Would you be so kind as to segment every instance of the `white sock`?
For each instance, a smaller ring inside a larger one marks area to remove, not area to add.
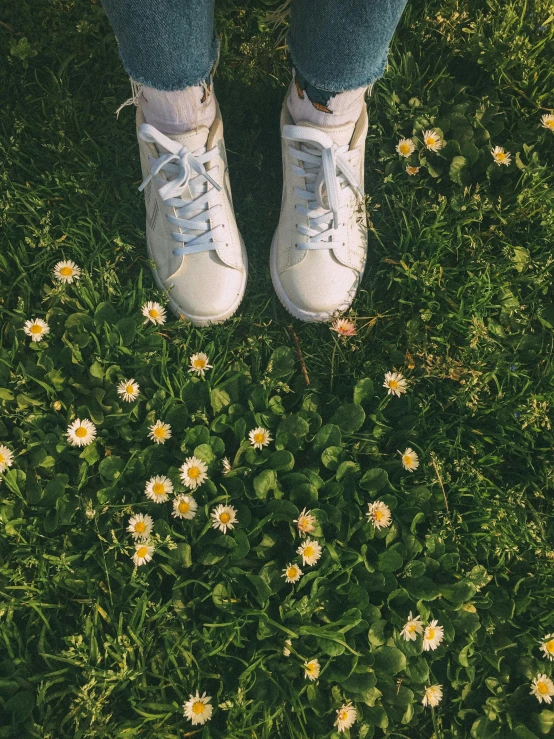
[[[359,117],[365,104],[365,95],[368,86],[336,93],[328,93],[324,91],[319,91],[297,79],[296,72],[293,68],[293,80],[287,100],[287,106],[296,125],[301,121],[307,121],[319,127],[342,125],[349,122],[355,123]]]
[[[201,126],[211,127],[216,115],[216,103],[212,85],[203,84],[176,91],[162,91],[146,86],[142,87],[142,108],[146,122],[152,125],[162,132],[168,135],[173,135],[187,132]]]

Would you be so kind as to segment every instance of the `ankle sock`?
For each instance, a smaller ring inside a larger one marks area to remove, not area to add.
[[[341,92],[331,92],[312,85],[293,67],[293,80],[287,100],[287,106],[295,124],[301,121],[307,121],[319,127],[342,125],[349,122],[355,123],[359,117],[365,104],[365,94],[368,89],[367,86]]]
[[[146,86],[142,86],[142,108],[146,122],[152,125],[166,135],[174,135],[186,132],[202,126],[211,127],[216,115],[216,103],[210,76],[209,81],[177,91],[162,91]]]

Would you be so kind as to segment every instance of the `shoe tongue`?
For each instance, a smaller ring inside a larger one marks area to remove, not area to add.
[[[168,135],[169,138],[186,147],[191,153],[206,146],[209,134],[209,128],[205,126],[201,126],[197,128],[181,134]]]
[[[354,122],[348,122],[344,124],[336,126],[319,126],[307,121],[299,121],[296,125],[316,128],[324,132],[331,137],[334,142],[339,146],[349,145],[352,138],[356,123]]]

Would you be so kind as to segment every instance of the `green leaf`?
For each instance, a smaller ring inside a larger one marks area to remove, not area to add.
[[[308,434],[309,430],[309,424],[300,414],[296,413],[290,415],[281,422],[277,430],[277,434],[281,434],[283,433],[302,438]]]
[[[107,323],[111,325],[117,324],[118,316],[117,312],[110,302],[102,302],[97,305],[94,315],[94,321],[98,326]]]
[[[346,433],[353,433],[359,430],[362,426],[365,420],[365,413],[361,406],[355,403],[342,404],[337,410],[331,420],[331,422],[337,425],[340,429]]]
[[[378,554],[378,569],[382,572],[392,572],[399,569],[403,563],[403,558],[395,549],[388,549]]]
[[[3,709],[4,712],[11,714],[12,721],[17,724],[23,723],[28,720],[31,715],[35,705],[35,698],[34,694],[28,691],[19,691],[5,702]]]
[[[197,556],[197,561],[204,565],[212,565],[222,560],[226,556],[227,552],[226,550],[213,544],[207,544]]]
[[[171,551],[172,559],[176,560],[180,566],[184,568],[188,568],[192,566],[192,555],[191,548],[190,544],[186,543],[179,543],[175,549]]]
[[[202,443],[194,448],[194,456],[203,461],[206,465],[210,465],[215,459],[215,455],[212,446],[208,443]]]
[[[340,428],[333,424],[325,424],[317,432],[314,438],[313,445],[314,452],[317,454],[321,453],[325,449],[329,447],[339,447],[341,444],[341,439],[342,437]]]
[[[125,465],[124,460],[120,457],[113,455],[104,458],[99,464],[98,469],[101,475],[106,479],[110,481],[114,481],[120,477]]]
[[[382,646],[373,652],[375,658],[374,665],[375,671],[385,676],[391,676],[406,669],[406,658],[403,652],[395,647],[387,646]]]
[[[338,469],[340,462],[341,458],[344,456],[342,448],[337,446],[331,446],[326,448],[321,455],[321,460],[323,465],[328,469],[333,471]]]
[[[260,474],[255,477],[253,481],[253,486],[257,497],[262,500],[266,499],[270,491],[275,491],[278,487],[277,478],[274,470],[263,470]]]
[[[389,486],[388,475],[385,470],[379,468],[375,468],[366,472],[362,477],[358,485],[363,489],[371,493],[377,493]]]
[[[377,679],[373,672],[357,673],[355,672],[342,682],[342,686],[346,691],[356,693],[362,693],[367,691],[376,686]]]
[[[267,369],[267,375],[273,379],[283,379],[289,377],[294,370],[296,356],[293,350],[289,347],[278,347],[272,354]]]
[[[361,405],[366,402],[372,399],[374,394],[374,386],[372,380],[369,378],[363,378],[357,382],[354,391],[353,399],[355,404]]]
[[[371,624],[368,634],[368,638],[370,643],[374,646],[381,646],[385,643],[386,639],[384,632],[387,625],[387,621],[383,619],[378,619]]]
[[[290,501],[282,499],[272,500],[268,502],[267,507],[268,511],[274,514],[274,520],[284,520],[293,521],[298,518],[300,510]]]
[[[218,414],[225,408],[231,404],[231,400],[230,396],[226,391],[222,389],[217,388],[212,390],[210,394],[210,400],[214,414]]]
[[[117,322],[117,328],[119,331],[123,345],[126,346],[130,346],[132,343],[135,337],[137,325],[135,320],[130,317],[124,317]]]
[[[462,178],[462,174],[467,166],[467,159],[463,156],[455,156],[452,160],[450,165],[449,172],[450,177],[455,184],[463,185]]]
[[[262,577],[255,575],[251,574],[247,574],[246,577],[247,579],[253,586],[256,597],[261,606],[263,607],[269,598],[271,594],[271,589]]]
[[[295,460],[292,453],[286,450],[280,450],[272,453],[269,459],[269,465],[272,470],[290,472],[294,467]]]

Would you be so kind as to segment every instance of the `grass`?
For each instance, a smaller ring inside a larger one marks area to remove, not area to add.
[[[420,2],[408,6],[394,41],[388,70],[369,100],[366,191],[370,226],[369,265],[352,313],[359,334],[344,342],[322,325],[302,325],[285,314],[269,286],[268,253],[280,206],[279,112],[289,76],[289,66],[263,2],[220,3],[217,13],[223,51],[215,86],[224,116],[234,199],[251,266],[246,298],[238,315],[224,325],[201,330],[173,320],[160,331],[140,323],[140,305],[157,297],[144,250],[144,221],[132,107],[113,113],[130,92],[112,35],[99,3],[37,0],[5,3],[0,20],[0,179],[0,405],[0,440],[17,454],[0,487],[0,737],[183,737],[317,739],[332,736],[335,712],[343,700],[353,700],[359,715],[350,737],[531,739],[552,733],[554,712],[529,693],[533,677],[553,670],[538,648],[540,639],[554,631],[552,473],[554,166],[553,133],[540,126],[541,115],[554,112],[553,17],[549,2]],[[144,480],[168,472],[178,488],[178,466],[193,452],[210,464],[210,481],[197,495],[200,513],[189,528],[143,498]],[[303,506],[316,508],[324,558],[297,586],[285,586],[279,571],[296,553],[294,517]],[[133,573],[127,523],[129,512],[149,512],[156,520],[156,553],[152,564]],[[445,625],[445,643],[434,653],[398,637],[409,610]],[[213,695],[214,719],[199,731],[183,718],[181,706],[196,689]],[[63,442],[68,423],[80,414],[96,422],[100,439],[80,454]],[[213,504],[227,501],[239,508],[239,529],[219,539],[207,521]],[[77,287],[54,286],[50,272],[61,258],[74,259],[86,272]],[[375,530],[362,515],[371,499],[385,499],[394,514],[391,530]],[[53,330],[48,340],[31,347],[21,328],[33,316],[46,317]],[[186,363],[194,351],[206,351],[215,367],[206,383],[190,378]],[[159,449],[146,442],[147,426],[160,416],[172,423],[173,440]],[[387,397],[382,384],[384,373],[394,368],[409,377],[409,393],[400,399]],[[131,376],[140,380],[141,400],[124,408],[114,389],[119,379]],[[251,452],[245,434],[258,423],[271,429],[274,442],[265,452]],[[422,168],[409,178],[394,146],[404,136],[419,143],[409,162]],[[437,154],[425,154],[420,142],[426,128],[439,128],[447,145]],[[445,698],[433,712],[420,706],[425,684],[441,683]],[[397,449],[416,449],[422,464],[412,476],[401,470]],[[302,660],[317,656],[323,668],[319,682],[306,685]],[[495,166],[489,151],[498,144],[513,154],[510,167]],[[234,461],[235,472],[223,478],[219,465],[224,454]],[[296,335],[310,383],[307,388],[292,336]],[[294,632],[292,657],[283,658],[282,647]]]

